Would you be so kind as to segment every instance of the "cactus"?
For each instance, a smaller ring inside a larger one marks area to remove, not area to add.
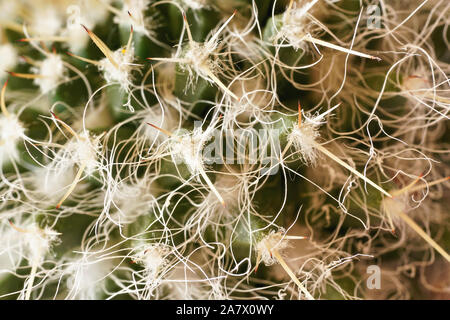
[[[371,0],[260,0],[61,0],[0,0],[0,79],[1,83],[0,148],[0,299],[415,299],[448,297],[449,280],[432,274],[436,267],[449,271],[450,225],[448,208],[450,79],[448,15],[450,6],[443,1],[395,1],[388,3]],[[369,271],[379,269],[379,283],[371,287]]]

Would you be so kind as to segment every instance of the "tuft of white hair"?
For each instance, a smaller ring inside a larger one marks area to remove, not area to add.
[[[295,148],[299,151],[301,160],[307,164],[314,164],[318,157],[316,147],[317,143],[316,140],[320,135],[318,131],[319,125],[321,124],[307,119],[302,122],[300,127],[298,127],[297,123],[294,123],[291,132],[288,136],[288,141],[293,144]]]
[[[0,80],[6,77],[8,73],[4,71],[6,70],[10,70],[15,67],[18,61],[18,57],[16,49],[11,45],[11,44],[8,43],[0,45]]]
[[[79,134],[79,137],[73,139],[69,141],[66,148],[67,156],[69,157],[68,161],[75,163],[79,165],[83,164],[87,165],[85,171],[90,175],[97,169],[99,165],[98,158],[98,154],[100,153],[101,147],[100,141],[95,137],[90,136],[89,132],[86,131]]]
[[[32,69],[33,72],[42,76],[42,78],[38,78],[34,79],[34,83],[39,86],[42,93],[47,93],[55,89],[61,81],[65,79],[66,69],[60,56],[56,54],[49,54],[46,59],[42,61],[40,66]]]
[[[283,238],[284,234],[283,230],[276,232],[272,230],[272,231],[256,244],[256,249],[260,257],[262,262],[267,266],[269,266],[277,263],[278,261],[272,254],[272,250],[282,251],[287,248],[289,244],[288,240]]]
[[[130,79],[131,75],[131,71],[133,70],[134,66],[133,62],[134,58],[134,49],[132,45],[129,50],[119,49],[112,53],[112,57],[117,64],[118,68],[107,58],[100,60],[99,70],[103,72],[105,80],[109,83],[114,83],[116,82],[120,84],[121,88],[128,90],[131,83]]]
[[[17,117],[11,113],[8,117],[0,116],[0,165],[8,162],[12,160],[18,160],[19,156],[17,145],[20,140],[24,139],[25,135],[24,134],[25,130],[23,126]]]

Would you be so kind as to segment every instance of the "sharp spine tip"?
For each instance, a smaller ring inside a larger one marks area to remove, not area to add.
[[[81,25],[85,30],[88,34],[91,34],[91,32],[85,25],[81,24]]]

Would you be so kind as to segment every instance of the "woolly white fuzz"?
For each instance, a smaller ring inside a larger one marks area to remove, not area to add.
[[[8,117],[0,116],[0,165],[11,160],[17,160],[19,155],[17,147],[18,142],[24,138],[24,134],[25,130],[18,118],[15,115],[11,114]]]
[[[193,80],[198,76],[212,83],[214,82],[209,76],[209,72],[216,73],[219,69],[219,64],[217,60],[210,57],[214,51],[217,45],[217,42],[209,43],[211,42],[202,43],[194,42],[190,42],[187,49],[181,57],[187,61],[183,63],[180,63],[180,67],[183,71],[187,71],[190,77],[190,83],[192,84]]]
[[[58,83],[65,79],[65,75],[66,71],[62,60],[60,56],[56,54],[49,54],[46,59],[41,62],[40,68],[33,68],[34,73],[38,74],[43,77],[34,79],[34,83],[40,87],[42,93],[47,93],[54,89],[58,86]]]
[[[303,48],[304,42],[304,38],[308,33],[307,29],[310,23],[308,20],[308,12],[311,8],[318,0],[314,0],[309,2],[302,6],[298,7],[296,3],[294,3],[292,8],[284,13],[282,17],[282,25],[281,29],[279,33],[276,37],[285,39],[296,49]]]
[[[104,284],[105,280],[113,268],[113,262],[109,259],[101,259],[96,255],[89,255],[83,252],[83,257],[77,260],[75,260],[69,263],[67,269],[63,272],[68,275],[69,275],[67,279],[67,287],[69,288],[68,299],[94,300],[99,299],[104,291]]]
[[[316,140],[320,135],[318,130],[320,123],[306,119],[305,122],[304,120],[299,128],[296,122],[293,125],[292,130],[288,137],[288,141],[292,143],[296,149],[299,151],[301,159],[307,164],[314,164],[318,158],[316,147],[317,143]]]
[[[11,44],[8,43],[0,45],[0,80],[6,77],[7,75],[6,71],[13,69],[16,65],[18,61],[18,57],[16,49],[11,45]]]
[[[167,246],[160,244],[151,244],[153,245],[146,246],[146,248],[137,253],[138,254],[134,257],[134,261],[144,267],[147,275],[150,279],[154,280],[163,267],[167,264],[167,257],[171,251]]]
[[[103,71],[104,77],[107,82],[110,83],[118,82],[123,89],[128,90],[131,83],[130,79],[132,71],[134,67],[133,63],[134,57],[134,50],[132,46],[129,50],[119,49],[113,52],[112,57],[119,67],[117,67],[107,58],[105,58],[100,61],[99,70]]]
[[[408,204],[408,194],[404,194],[392,198],[384,197],[381,203],[381,211],[384,217],[388,221],[389,227],[393,231],[400,226],[404,225],[400,216],[407,212],[412,208]]]
[[[90,136],[89,132],[83,132],[79,135],[79,139],[75,138],[69,141],[65,151],[68,161],[80,165],[85,164],[86,168],[85,170],[88,175],[90,175],[99,167],[98,156],[101,149],[101,145],[98,139],[95,137]]]
[[[290,246],[288,240],[284,239],[284,234],[283,230],[278,232],[272,231],[260,241],[256,244],[256,248],[257,252],[260,257],[261,261],[267,266],[275,264],[279,261],[272,255],[272,250],[282,251]]]
[[[8,225],[6,223],[2,229],[1,228],[2,240],[0,243],[0,281],[2,277],[7,275],[6,270],[11,271],[15,270],[19,266],[21,259],[20,245],[23,238],[21,233],[13,229]]]
[[[44,37],[49,36],[54,36],[58,34],[63,27],[64,23],[63,17],[57,6],[46,5],[38,5],[33,7],[32,14],[32,19],[30,27],[36,34],[36,35]]]
[[[148,182],[143,179],[134,184],[124,183],[120,183],[116,190],[113,190],[112,199],[113,204],[116,209],[119,216],[119,222],[125,224],[132,223],[140,215],[148,214],[154,204],[155,198],[151,192],[151,186],[148,185]]]
[[[42,196],[48,199],[52,199],[59,198],[64,195],[66,188],[74,181],[75,175],[74,168],[69,166],[58,166],[58,163],[53,163],[43,168],[40,168],[34,172],[33,183],[37,192]]]
[[[388,198],[384,198],[382,201],[382,210],[383,210],[385,214],[389,214],[393,216],[397,216],[400,212],[405,212],[407,208],[407,203],[405,198],[404,196],[402,197]]]
[[[88,44],[90,39],[85,30],[80,29],[79,26],[69,27],[63,31],[62,35],[68,38],[68,43],[70,51],[77,52],[79,52],[85,48]],[[88,23],[85,21],[83,21],[83,25],[87,26],[88,28],[92,28],[92,24]]]
[[[31,281],[31,286],[33,281],[37,267],[43,263],[45,257],[51,249],[52,245],[58,242],[60,233],[59,233],[48,227],[41,229],[34,223],[18,227],[13,224],[6,226],[2,231],[2,243],[0,246],[0,272],[4,269],[8,270],[17,268],[21,262],[23,258],[27,259],[30,266],[32,266],[33,270],[28,281]],[[25,291],[23,291],[18,299],[26,297]],[[1,272],[0,277],[3,275]]]
[[[403,80],[402,89],[409,91],[423,90],[428,89],[428,84],[426,79],[419,76],[408,76]]]
[[[29,253],[33,258],[33,260],[38,260],[38,262],[41,262],[46,254],[48,253],[52,246],[58,239],[59,233],[48,227],[43,229],[39,228],[36,224],[33,224],[26,228],[26,232],[22,233],[25,238],[25,242],[29,251]]]
[[[3,21],[7,21],[13,17],[16,17],[20,9],[20,5],[19,1],[1,1],[0,4],[0,20]]]
[[[210,2],[207,0],[179,0],[180,4],[185,7],[194,10],[198,10],[210,7],[208,2]]]
[[[190,133],[179,136],[178,139],[174,138],[171,142],[171,149],[173,161],[176,163],[182,163],[186,164],[192,174],[197,174],[204,170],[204,161],[202,152],[205,144],[211,137],[209,131],[203,131],[201,127],[197,127]]]

